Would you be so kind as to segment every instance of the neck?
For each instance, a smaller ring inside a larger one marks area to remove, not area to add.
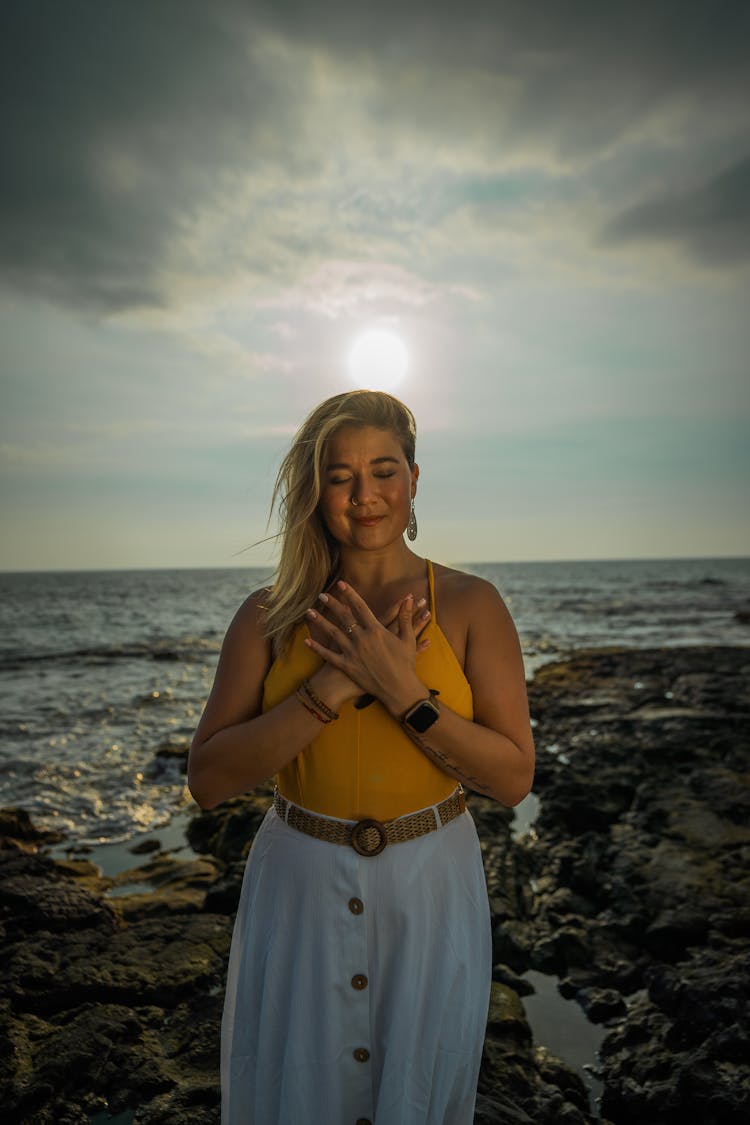
[[[342,579],[353,586],[362,597],[368,600],[368,595],[394,583],[408,579],[416,580],[424,576],[425,560],[409,549],[402,540],[379,552],[348,551],[342,548],[340,559],[340,574]]]

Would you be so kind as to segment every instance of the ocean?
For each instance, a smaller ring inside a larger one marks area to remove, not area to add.
[[[178,761],[154,754],[160,747],[188,745],[209,691],[224,630],[247,593],[268,581],[269,571],[253,569],[0,573],[0,806],[21,805],[40,827],[61,830],[70,844],[91,846],[127,840],[162,827],[192,803]],[[527,679],[543,664],[588,646],[666,647],[704,643],[743,645],[750,643],[750,625],[738,615],[750,609],[750,558],[533,562],[456,564],[495,583],[511,611],[522,643]]]

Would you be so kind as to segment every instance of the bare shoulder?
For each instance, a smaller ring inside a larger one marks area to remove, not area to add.
[[[266,587],[252,592],[238,608],[225,634],[220,661],[220,672],[226,664],[234,665],[239,661],[244,665],[249,660],[260,664],[267,670],[271,660],[271,646],[266,634],[266,604],[270,590]]]
[[[435,578],[437,617],[441,628],[465,672],[471,653],[477,651],[480,638],[490,638],[495,646],[505,644],[516,645],[515,629],[509,612],[500,594],[494,585],[481,577],[439,564],[432,564]]]
[[[267,602],[271,591],[269,587],[263,587],[254,591],[245,599],[236,612],[231,624],[230,628],[236,625],[239,630],[258,630],[262,633],[264,631]]]
[[[436,586],[436,596],[439,600],[441,609],[451,612],[460,609],[466,617],[472,617],[477,613],[508,613],[505,603],[496,586],[482,577],[439,564],[433,564]]]

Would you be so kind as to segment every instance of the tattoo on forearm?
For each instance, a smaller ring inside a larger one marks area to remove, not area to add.
[[[483,793],[491,793],[491,788],[472,775],[468,774],[455,765],[445,753],[427,744],[416,731],[407,730],[408,735],[422,751],[442,769],[470,788]]]

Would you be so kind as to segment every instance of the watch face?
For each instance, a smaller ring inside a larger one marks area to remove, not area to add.
[[[439,717],[439,711],[437,706],[430,701],[424,700],[407,713],[403,721],[417,733],[424,733]]]

